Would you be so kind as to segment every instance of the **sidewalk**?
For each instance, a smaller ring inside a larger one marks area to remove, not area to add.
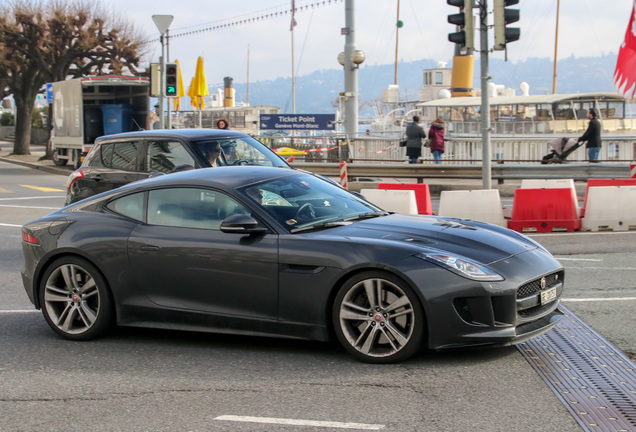
[[[74,171],[70,165],[64,166],[56,166],[52,160],[46,160],[42,159],[45,155],[45,147],[41,145],[31,145],[30,149],[31,155],[15,155],[11,154],[13,150],[13,143],[8,141],[0,141],[0,161],[7,162],[42,170],[47,172],[67,176]]]

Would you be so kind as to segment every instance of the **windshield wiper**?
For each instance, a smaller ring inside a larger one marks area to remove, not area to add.
[[[329,228],[333,227],[349,225],[353,222],[347,221],[342,220],[340,221],[334,221],[321,223],[292,229],[290,232],[293,233],[312,230]]]
[[[343,219],[345,221],[350,221],[367,219],[372,218],[389,215],[389,213],[387,212],[368,212],[370,213],[365,213],[350,217]]]

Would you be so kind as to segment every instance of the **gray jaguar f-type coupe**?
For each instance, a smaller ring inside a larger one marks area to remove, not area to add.
[[[88,340],[104,335],[115,325],[291,337],[325,341],[335,337],[350,354],[365,362],[386,363],[405,360],[423,346],[434,350],[471,346],[500,346],[518,343],[552,329],[562,315],[558,308],[564,281],[564,269],[545,248],[520,233],[480,222],[433,216],[392,214],[333,184],[311,174],[287,168],[246,166],[209,168],[175,173],[132,183],[70,205],[22,227],[24,262],[22,276],[27,295],[55,332],[70,340]]]

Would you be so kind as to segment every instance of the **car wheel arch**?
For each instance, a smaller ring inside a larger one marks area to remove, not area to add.
[[[330,340],[336,341],[336,339],[333,322],[333,307],[337,294],[346,283],[357,276],[366,272],[376,272],[385,274],[397,278],[412,290],[418,298],[420,306],[424,315],[425,327],[425,335],[424,342],[428,344],[428,336],[430,326],[428,320],[428,306],[426,301],[421,292],[413,282],[402,273],[394,268],[384,265],[379,264],[375,266],[370,266],[358,267],[342,274],[334,284],[329,294],[326,305],[325,318],[328,328]]]
[[[94,267],[107,284],[107,290],[113,303],[115,299],[115,296],[107,278],[102,271],[91,258],[76,251],[61,250],[57,253],[49,255],[40,260],[36,269],[33,280],[35,307],[40,310],[42,306],[40,303],[40,294],[42,282],[44,275],[53,262],[63,258],[75,258],[87,261],[90,264]]]

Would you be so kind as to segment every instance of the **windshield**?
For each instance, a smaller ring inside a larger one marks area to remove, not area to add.
[[[257,203],[270,215],[291,232],[302,231],[352,223],[356,219],[386,215],[381,209],[337,186],[310,175],[303,174],[296,176],[288,176],[262,182],[245,187],[239,191],[253,201]]]
[[[212,166],[241,165],[252,165],[282,167],[288,167],[288,165],[277,155],[264,145],[255,139],[246,135],[247,136],[231,137],[207,140],[194,143],[196,148]],[[221,152],[218,151],[220,145]]]

